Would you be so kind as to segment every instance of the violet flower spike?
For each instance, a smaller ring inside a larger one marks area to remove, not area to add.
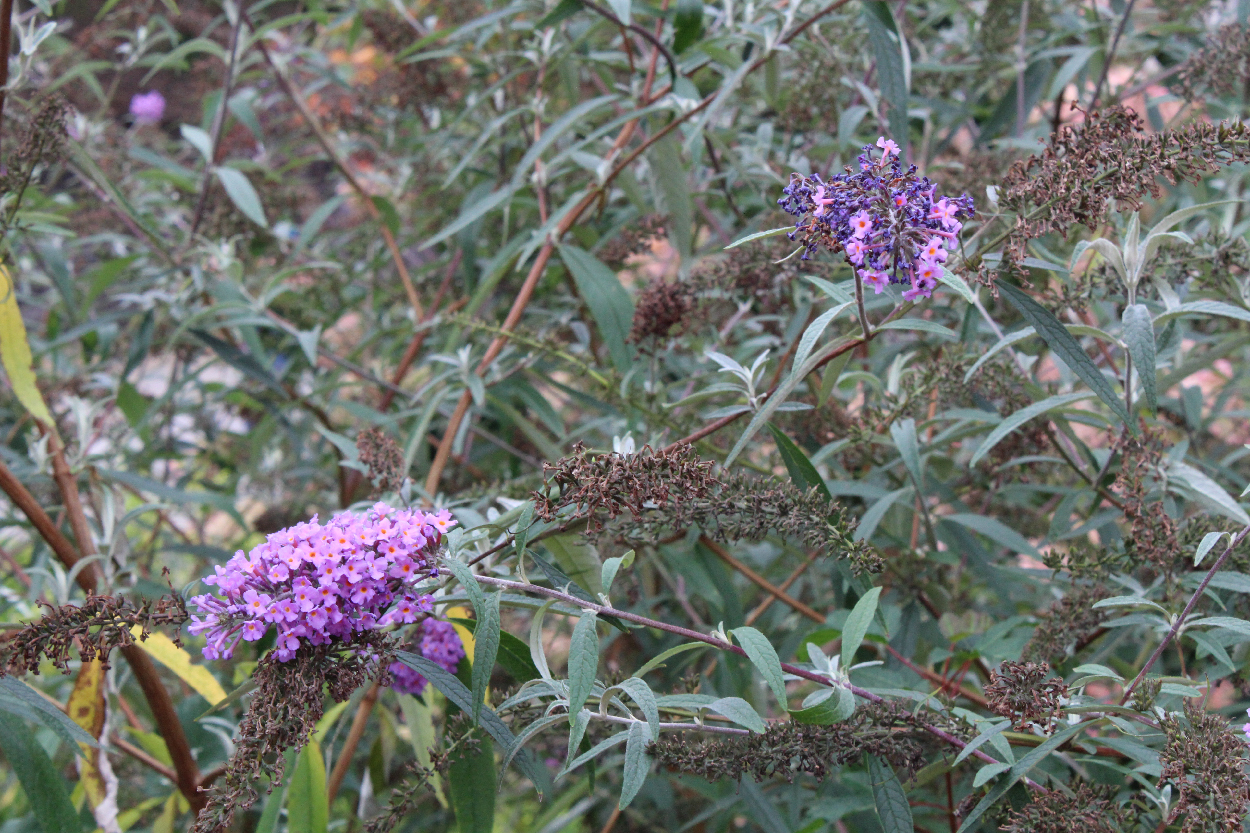
[[[804,245],[803,258],[808,258],[820,248],[843,254],[865,282],[879,293],[887,283],[904,284],[910,300],[931,297],[948,251],[954,247],[963,222],[975,212],[970,198],[940,196],[931,180],[918,175],[915,167],[902,165],[897,144],[881,136],[876,144],[881,156],[869,145],[859,157],[860,171],[835,175],[823,180],[820,176],[793,174],[778,203],[782,209],[796,218],[795,228],[788,236]]]

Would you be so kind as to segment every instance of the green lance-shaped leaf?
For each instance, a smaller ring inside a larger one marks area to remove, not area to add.
[[[474,631],[474,651],[471,681],[474,700],[472,716],[477,721],[499,650],[501,640],[500,593],[496,592],[486,596],[481,610],[478,611],[478,623]]]
[[[633,302],[616,275],[610,269],[591,254],[577,247],[561,245],[560,250],[561,257],[572,275],[580,295],[585,302],[600,331],[616,368],[623,373],[631,367],[634,352],[627,342],[634,312]]]
[[[1094,394],[1082,392],[1053,396],[1019,410],[1002,420],[990,433],[978,448],[970,461],[970,466],[974,466],[1002,440],[1026,422],[1044,413],[1068,406],[1075,402],[1090,398]]]
[[[81,744],[98,748],[97,740],[49,700],[23,681],[10,676],[0,678],[0,710],[29,721],[41,723],[53,731],[77,753],[82,754]]]
[[[997,284],[1002,295],[1017,309],[1048,345],[1097,396],[1135,433],[1137,429],[1121,400],[1116,394],[1111,384],[1060,321],[1048,310],[1018,288],[1004,281]]]
[[[624,769],[622,781],[622,790],[618,805],[622,809],[629,805],[643,785],[648,773],[650,762],[646,752],[646,748],[651,739],[646,722],[635,722],[630,725],[626,745]]]
[[[882,588],[875,586],[859,599],[849,615],[843,628],[841,644],[841,664],[843,668],[849,667],[853,662],[854,655],[861,645],[875,614]]]
[[[875,756],[867,756],[869,778],[872,786],[877,812],[885,833],[914,833],[914,823],[909,803],[902,785],[890,765]]]
[[[849,719],[854,713],[856,706],[854,694],[847,688],[840,686],[820,691],[821,698],[801,709],[790,711],[790,718],[799,723],[815,725],[828,725]]]
[[[957,833],[970,833],[977,830],[982,816],[1004,796],[1016,782],[1051,753],[1055,749],[1066,742],[1075,734],[1089,730],[1090,724],[1086,723],[1073,726],[1058,732],[1019,760],[1011,769],[1007,777],[1000,781],[973,809],[964,820]]]
[[[1152,413],[1157,412],[1157,381],[1155,365],[1156,358],[1155,337],[1150,312],[1144,304],[1132,304],[1125,308],[1123,315],[1123,335],[1142,386],[1142,391],[1149,409]]]
[[[833,499],[823,479],[802,449],[796,444],[781,430],[770,424],[768,427],[773,436],[788,472],[794,485],[803,491],[816,487],[826,498]]]
[[[36,821],[45,833],[78,833],[82,828],[65,783],[55,766],[23,721],[9,714],[0,714],[0,745],[33,810]]]
[[[471,691],[453,675],[434,662],[419,655],[399,650],[395,658],[417,671],[450,701],[463,711],[471,713],[473,698]],[[481,727],[504,749],[510,751],[516,742],[516,738],[503,720],[489,706],[483,706],[480,717]],[[540,796],[550,789],[551,781],[547,770],[535,761],[528,752],[523,751],[514,755],[513,762],[534,784]]]
[[[703,0],[677,0],[675,12],[673,50],[675,54],[680,54],[697,41],[701,35],[703,28],[704,6]]]
[[[708,710],[719,714],[748,729],[753,732],[761,734],[767,731],[767,724],[750,703],[740,697],[724,697],[716,699],[705,706]]]
[[[897,25],[889,5],[881,0],[865,0],[863,8],[875,57],[878,83],[882,96],[889,105],[889,129],[893,139],[899,144],[904,158],[906,157],[909,134],[907,113],[909,96],[909,56],[907,46]]]
[[[290,830],[308,831],[308,833],[325,833],[328,825],[328,812],[325,763],[318,743],[313,739],[300,752],[288,788],[288,826]]]
[[[533,661],[528,643],[504,630],[500,630],[498,650],[496,662],[518,681],[522,683],[541,677],[541,673]],[[474,634],[479,624],[478,620],[454,617],[448,617],[448,621],[463,626]]]
[[[468,566],[453,558],[447,558],[442,562],[464,588],[473,607],[479,624],[474,630],[475,641],[473,661],[472,684],[473,704],[464,710],[470,712],[476,724],[479,717],[486,690],[499,648],[500,637],[499,600],[497,596],[489,600]]]
[[[267,220],[258,194],[246,176],[241,172],[235,169],[227,167],[217,167],[213,170],[229,198],[240,211],[249,219],[263,228],[268,228]]]
[[[574,628],[571,640],[568,664],[569,676],[569,708],[570,722],[583,707],[593,688],[597,671],[599,655],[599,640],[596,629],[597,617],[593,611],[584,611]]]
[[[782,707],[786,707],[787,699],[783,673],[780,660],[772,644],[760,631],[747,626],[732,629],[731,633],[760,673]]]
[[[494,751],[490,743],[481,743],[476,750],[466,750],[452,759],[448,771],[448,792],[460,833],[489,833],[493,830],[496,805],[496,777]],[[292,826],[291,831],[298,829]]]

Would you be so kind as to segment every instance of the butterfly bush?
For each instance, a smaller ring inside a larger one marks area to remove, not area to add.
[[[875,159],[871,145],[865,145],[859,159],[860,171],[831,176],[826,182],[816,173],[809,176],[793,173],[778,206],[799,220],[788,238],[804,243],[804,260],[823,246],[832,252],[843,252],[863,281],[879,295],[891,283],[909,285],[902,295],[908,301],[931,297],[949,250],[955,248],[963,222],[975,212],[971,198],[938,196],[934,182],[917,174],[915,165],[903,168],[896,143],[881,136],[876,143],[882,155]]]
[[[455,523],[448,512],[427,513],[416,510],[398,510],[380,502],[365,512],[340,512],[324,524],[314,519],[271,534],[248,554],[238,551],[225,566],[203,580],[218,591],[193,597],[192,633],[206,635],[205,658],[228,659],[240,641],[256,641],[275,629],[275,657],[284,663],[292,659],[301,645],[325,645],[370,630],[413,623],[432,610],[432,597],[417,591],[418,583],[438,575],[436,556],[444,535]]]

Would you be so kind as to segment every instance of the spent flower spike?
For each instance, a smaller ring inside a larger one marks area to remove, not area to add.
[[[864,146],[858,174],[848,166],[845,173],[823,179],[818,175],[793,174],[778,205],[798,220],[789,237],[804,244],[804,260],[821,248],[844,254],[863,280],[879,294],[890,283],[906,285],[905,300],[931,297],[949,249],[954,247],[963,222],[975,212],[971,197],[941,197],[930,179],[918,175],[916,166],[902,166],[898,144],[882,136],[876,143],[882,154],[877,158],[872,146]]]
[[[379,502],[365,512],[338,512],[325,525],[316,518],[270,535],[247,555],[241,551],[203,580],[218,591],[195,596],[190,601],[194,613],[190,631],[208,639],[202,654],[209,659],[229,658],[240,640],[256,641],[275,629],[275,658],[286,663],[302,645],[325,645],[370,630],[410,624],[433,610],[431,597],[416,590],[420,581],[438,576],[437,556],[444,534],[456,523],[445,509],[436,513],[396,509]]]

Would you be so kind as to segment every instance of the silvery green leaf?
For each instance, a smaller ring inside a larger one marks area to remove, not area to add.
[[[622,809],[630,804],[641,788],[648,774],[650,761],[646,753],[649,737],[646,724],[641,722],[634,722],[629,728],[626,746],[621,795],[617,806]]]
[[[1011,768],[1012,763],[998,762],[1000,763],[987,764],[979,770],[974,778],[973,787],[975,789],[981,787],[992,778],[1005,771]]]
[[[767,724],[754,708],[746,700],[736,697],[722,697],[706,705],[707,709],[729,719],[751,731],[762,734],[767,730]]]
[[[743,626],[731,630],[732,635],[763,677],[780,704],[784,707],[787,701],[784,678],[779,658],[772,644],[760,631],[748,626]]]
[[[1243,525],[1250,526],[1250,517],[1234,498],[1230,495],[1215,481],[1200,470],[1183,462],[1174,461],[1168,469],[1169,478],[1180,481],[1188,486],[1190,494],[1197,501],[1220,513],[1235,520]]]
[[[882,588],[873,587],[859,599],[849,615],[843,628],[841,654],[841,663],[843,667],[849,667],[873,620]]]
[[[596,629],[597,617],[593,611],[583,611],[574,629],[570,644],[568,664],[569,676],[569,709],[570,719],[579,712],[590,695],[593,688],[597,671],[599,655],[599,640]]]
[[[1194,559],[1194,567],[1199,566],[1205,557],[1222,537],[1226,535],[1232,540],[1231,534],[1223,532],[1210,532],[1205,534],[1196,551]]]
[[[1133,304],[1126,307],[1123,313],[1124,338],[1137,371],[1148,408],[1153,414],[1158,410],[1157,394],[1155,337],[1150,312],[1144,304]]]
[[[794,230],[794,225],[782,227],[754,233],[738,239],[723,248],[726,250],[731,249],[752,241],[780,235]]]

